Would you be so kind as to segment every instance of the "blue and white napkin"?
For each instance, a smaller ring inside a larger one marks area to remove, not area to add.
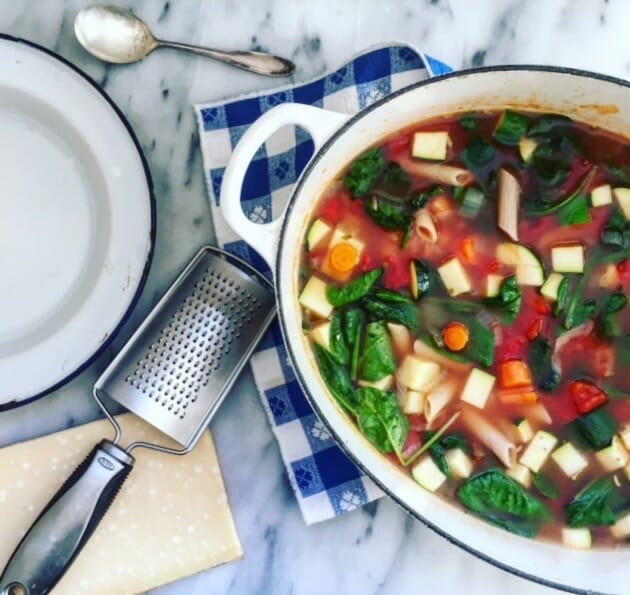
[[[284,102],[300,102],[351,115],[397,90],[430,77],[449,72],[449,67],[407,45],[393,44],[372,48],[358,55],[335,71],[315,80],[262,93],[195,106],[214,226],[218,244],[248,261],[260,270],[270,274],[262,258],[229,228],[218,208],[223,173],[235,146],[250,124],[269,108]],[[306,523],[311,524],[348,512],[381,496],[382,492],[341,451],[309,405],[295,378],[277,321],[251,359],[254,380],[278,443],[293,488]],[[312,154],[313,146],[309,136],[299,128],[281,130],[259,149],[246,175],[242,195],[243,210],[253,222],[270,222],[283,212],[295,182]]]

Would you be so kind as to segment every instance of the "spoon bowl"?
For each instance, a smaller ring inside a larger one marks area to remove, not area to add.
[[[146,24],[129,10],[115,6],[97,5],[81,9],[75,17],[74,30],[79,43],[92,55],[104,61],[117,64],[132,63],[143,59],[158,47],[165,47],[184,50],[227,63],[242,69],[269,76],[289,76],[295,71],[295,65],[286,59],[263,52],[219,50],[157,39]]]

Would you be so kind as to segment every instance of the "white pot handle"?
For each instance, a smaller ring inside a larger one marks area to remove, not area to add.
[[[263,224],[254,223],[244,215],[241,205],[241,197],[243,181],[248,167],[259,147],[275,132],[287,125],[298,125],[306,129],[312,137],[316,152],[329,137],[348,117],[347,115],[325,110],[308,105],[295,103],[288,103],[274,107],[265,113],[249,127],[235,148],[223,176],[220,200],[220,208],[225,219],[232,229],[261,255],[273,270],[280,228],[285,213],[269,223]]]

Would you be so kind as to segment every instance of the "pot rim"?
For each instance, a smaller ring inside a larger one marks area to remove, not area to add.
[[[386,96],[348,118],[313,154],[295,184],[283,215],[278,236],[278,247],[274,261],[274,280],[278,305],[278,317],[287,352],[294,365],[293,370],[307,400],[345,455],[390,498],[396,502],[403,510],[447,540],[478,558],[514,575],[548,587],[559,589],[571,593],[592,594],[597,592],[590,589],[583,589],[542,577],[515,567],[477,549],[472,545],[457,538],[410,506],[380,479],[376,477],[346,443],[321,409],[318,399],[314,396],[300,368],[292,341],[288,339],[290,333],[285,318],[285,308],[293,306],[289,302],[290,297],[283,294],[280,286],[282,262],[286,256],[287,250],[292,251],[294,246],[286,246],[284,239],[290,217],[306,180],[317,166],[330,147],[356,123],[375,110],[401,96],[447,79],[462,78],[471,75],[505,72],[539,72],[566,75],[597,80],[622,86],[630,90],[630,82],[613,76],[575,68],[540,65],[524,64],[520,65],[486,66],[459,70],[415,83]]]

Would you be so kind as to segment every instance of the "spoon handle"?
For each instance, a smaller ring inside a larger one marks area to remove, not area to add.
[[[228,51],[202,47],[176,42],[157,40],[157,46],[184,50],[230,64],[239,68],[264,75],[277,77],[291,75],[295,69],[295,64],[289,60],[267,53],[251,51]]]

